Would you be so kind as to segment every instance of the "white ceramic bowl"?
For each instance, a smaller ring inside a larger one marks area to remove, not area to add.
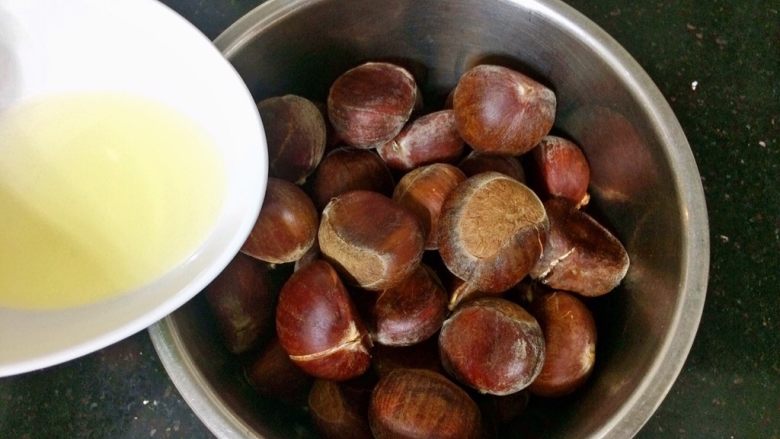
[[[24,311],[0,308],[0,376],[17,374],[63,362],[102,348],[143,329],[178,308],[198,292],[220,272],[239,249],[253,225],[261,204],[267,178],[266,140],[252,97],[241,79],[210,41],[188,22],[155,0],[112,1],[94,0],[40,1],[0,0],[0,112],[25,100],[59,92],[102,91],[127,93],[159,102],[176,110],[200,125],[211,138],[222,156],[227,180],[225,197],[216,224],[194,255],[156,281],[138,290],[88,306],[56,311]]]

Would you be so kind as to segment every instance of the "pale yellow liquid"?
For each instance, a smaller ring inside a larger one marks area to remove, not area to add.
[[[90,93],[58,96],[20,105],[0,113],[0,306],[27,309],[48,309],[69,307],[92,303],[149,283],[192,256],[215,223],[223,197],[225,176],[222,161],[206,133],[183,115],[159,104],[140,98],[117,94]]]

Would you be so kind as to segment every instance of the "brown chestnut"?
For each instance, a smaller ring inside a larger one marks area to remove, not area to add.
[[[440,162],[450,162],[460,157],[464,147],[464,143],[456,128],[453,110],[442,110],[421,117],[407,124],[395,138],[377,148],[377,152],[390,168],[403,171],[408,171],[423,165]]]
[[[515,179],[525,184],[525,174],[522,166],[520,162],[516,157],[503,155],[494,155],[482,154],[472,150],[458,165],[458,166],[464,174],[468,177],[485,172],[493,171],[501,173]]]
[[[384,161],[373,151],[343,147],[333,150],[324,158],[314,175],[312,190],[312,196],[316,206],[321,210],[333,197],[352,190],[365,190],[377,192],[387,196],[391,196],[394,185],[394,179]]]
[[[457,84],[454,92],[453,103],[457,127],[462,137],[474,150],[484,153],[511,155],[521,155],[535,146],[551,130],[555,118],[556,104],[555,94],[548,88],[523,74],[505,67],[494,65],[479,65],[472,68],[462,75]]]
[[[494,297],[484,297],[463,304],[443,323],[439,338],[440,353],[443,367],[460,382],[481,392],[496,395],[506,395],[520,391],[529,385],[540,373],[545,358],[545,348],[543,334],[535,318],[520,306],[507,300]]]
[[[302,183],[316,168],[324,154],[326,142],[326,124],[321,112],[312,102],[305,98],[294,95],[286,95],[262,100],[256,105],[262,120],[268,147],[269,173],[273,176],[297,183]]]
[[[516,180],[496,172],[487,172],[473,176],[462,183],[452,191],[444,203],[439,221],[439,252],[445,264],[453,274],[469,283],[473,289],[488,293],[505,291],[520,281],[530,270],[539,259],[549,223],[542,203],[530,189]]]
[[[257,354],[245,368],[245,373],[247,380],[258,393],[264,396],[278,399],[288,404],[297,405],[305,403],[310,388],[312,384],[312,378],[290,360],[288,355],[279,342],[275,337]]]
[[[578,145],[564,138],[553,136],[545,136],[535,148],[529,154],[532,182],[539,193],[547,197],[559,197],[568,199],[578,207],[588,204],[589,196],[587,192],[590,181],[590,169],[586,157]]]
[[[416,270],[399,284],[380,293],[372,310],[371,317],[372,336],[374,341],[380,344],[394,346],[407,346],[418,343],[429,338],[439,330],[447,312],[447,295],[440,281],[434,272],[421,263]]]
[[[544,205],[550,220],[550,228],[541,258],[531,271],[531,277],[552,288],[575,292],[584,296],[599,296],[609,292],[618,286],[627,273],[630,261],[626,250],[617,238],[588,214],[579,210],[569,201],[560,197],[545,201]]]
[[[419,223],[413,215],[387,197],[375,192],[365,191],[352,191],[337,196],[330,201],[323,211],[318,235],[321,252],[344,275],[347,282],[368,290],[379,291],[395,286],[414,272],[421,260],[423,251],[423,236]]]
[[[592,314],[582,301],[573,295],[562,291],[554,291],[535,300],[530,309],[542,329],[545,341],[545,360],[540,374],[527,389],[537,395],[547,397],[557,397],[571,393],[584,383],[592,371],[595,363],[596,347],[596,327]]]
[[[287,181],[275,178],[269,178],[263,204],[256,222],[249,236],[242,246],[241,251],[246,254],[269,263],[285,263],[295,261],[308,251],[315,242],[318,224],[318,215],[313,203],[307,194],[298,186]]]
[[[276,327],[279,341],[294,363],[311,375],[320,378],[332,380],[345,380],[361,375],[368,367],[370,363],[369,349],[371,345],[370,337],[361,321],[352,301],[336,272],[326,261],[318,260],[307,265],[294,272],[281,289],[276,310]]]
[[[419,92],[414,79],[410,73],[400,66],[383,62],[369,62],[351,69],[339,76],[330,87],[327,103],[328,116],[338,136],[349,145],[360,148],[373,148],[388,142],[398,134],[409,119],[417,101]]]
[[[432,337],[419,343],[408,346],[386,346],[379,344],[375,345],[372,351],[372,370],[381,378],[388,374],[393,370],[407,368],[430,370],[439,373],[445,373],[439,358],[438,345],[438,337]]]
[[[436,163],[415,169],[403,176],[395,188],[393,195],[393,201],[406,208],[416,216],[420,223],[425,239],[425,249],[434,250],[438,248],[438,225],[441,209],[445,199],[458,185],[466,179],[465,175],[456,167],[448,164]]]
[[[464,390],[440,374],[422,369],[396,369],[380,379],[372,394],[369,410],[369,421],[372,432],[377,439],[394,438],[426,439],[430,438],[443,439],[477,439],[480,434],[480,413],[477,405]]]
[[[350,387],[351,382],[340,382],[318,379],[314,383],[309,394],[308,402],[309,412],[318,432],[326,439],[373,439],[368,422],[367,413],[371,390],[359,391]]]
[[[205,289],[205,296],[214,315],[225,344],[229,351],[236,354],[250,350],[272,334],[274,310],[274,298],[270,291],[265,264],[239,252],[226,267]]]

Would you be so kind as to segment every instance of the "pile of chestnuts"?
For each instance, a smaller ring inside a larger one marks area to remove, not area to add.
[[[295,95],[266,98],[257,104],[268,138],[270,176],[264,203],[251,233],[240,252],[205,292],[227,348],[242,357],[246,379],[259,393],[288,405],[305,407],[323,438],[472,438],[496,436],[502,425],[521,417],[529,398],[551,398],[571,394],[587,380],[595,364],[596,327],[585,298],[609,293],[623,280],[630,262],[619,240],[582,209],[589,201],[590,170],[584,153],[573,141],[549,134],[555,122],[556,96],[549,88],[515,70],[495,65],[479,65],[464,72],[440,111],[426,112],[416,80],[404,67],[384,62],[370,62],[354,67],[334,80],[324,106]],[[277,289],[269,279],[271,272],[285,273]]]

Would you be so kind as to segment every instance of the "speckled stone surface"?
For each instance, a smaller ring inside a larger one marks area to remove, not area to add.
[[[780,196],[780,3],[776,0],[725,1],[597,0],[568,0],[570,4],[604,28],[636,58],[666,96],[686,132],[702,175],[709,212],[712,253],[708,297],[698,335],[683,371],[662,405],[639,434],[639,438],[780,438]],[[21,376],[0,379],[0,438],[213,438],[186,405],[166,375],[145,331],[103,350],[68,363]],[[163,0],[212,38],[260,1]]]

